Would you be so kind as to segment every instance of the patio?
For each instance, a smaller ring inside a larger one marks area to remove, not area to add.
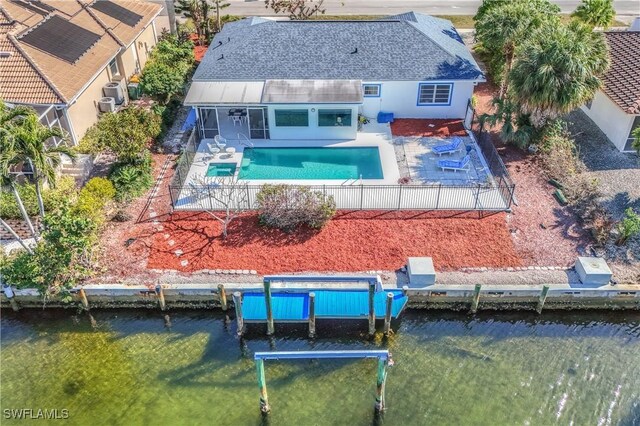
[[[435,137],[398,137],[394,138],[395,151],[400,170],[401,176],[409,179],[412,184],[432,185],[437,184],[458,185],[481,184],[490,183],[491,176],[486,162],[474,140],[467,135],[466,137],[457,136],[453,138]],[[439,166],[439,161],[461,161],[468,153],[470,157],[469,171],[462,171],[442,170]],[[432,147],[445,145],[451,143],[454,138],[462,139],[462,144],[457,152],[438,155]]]

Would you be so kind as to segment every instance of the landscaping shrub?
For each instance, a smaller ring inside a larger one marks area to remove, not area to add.
[[[263,225],[280,229],[287,231],[291,231],[304,224],[315,229],[320,229],[335,215],[336,205],[332,196],[326,196],[321,192],[312,191],[307,187],[295,187],[283,184],[277,185],[265,184],[257,195],[257,201],[260,213],[259,214],[260,221]]]
[[[100,152],[108,150],[115,154],[119,162],[132,163],[141,159],[152,140],[158,137],[161,131],[161,118],[152,112],[141,108],[129,107],[117,113],[104,114],[98,122],[88,131],[83,143],[83,149],[94,152]]]
[[[100,227],[105,222],[105,206],[114,199],[116,192],[113,184],[108,179],[96,177],[89,180],[79,193],[78,199],[74,206],[74,212],[88,217],[94,221]]]
[[[110,173],[109,177],[115,188],[116,192],[115,199],[120,202],[127,202],[136,197],[141,195],[153,185],[151,158],[148,152],[142,161],[135,163],[123,163],[116,165]]]
[[[57,179],[55,188],[50,188],[43,190],[43,200],[46,212],[56,208],[62,200],[67,200],[76,194],[75,183],[72,177],[66,176],[62,176]],[[3,188],[0,194],[0,217],[7,219],[23,219],[12,191],[8,188]],[[17,185],[18,192],[29,216],[35,216],[39,215],[35,185],[28,183]]]
[[[89,218],[78,214],[67,206],[63,206],[45,216],[42,240],[36,247],[32,256],[26,252],[21,252],[15,257],[3,260],[0,266],[0,272],[6,282],[21,288],[38,288],[46,295],[56,294],[62,290],[74,286],[89,273],[91,248],[96,244],[98,226]]]
[[[165,34],[152,50],[150,58],[142,73],[140,81],[141,88],[144,93],[148,94],[164,105],[168,103],[172,96],[181,92],[193,68],[195,61],[193,50],[193,43],[188,40],[184,40],[174,35],[169,34]]]
[[[617,230],[619,234],[615,244],[622,245],[626,243],[628,239],[636,235],[640,234],[640,215],[634,212],[632,208],[626,208],[624,218],[619,222]]]

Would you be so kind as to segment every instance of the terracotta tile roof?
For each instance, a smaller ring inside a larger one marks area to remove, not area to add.
[[[9,102],[39,104],[64,103],[73,99],[80,91],[116,54],[121,48],[129,45],[138,35],[157,16],[161,9],[160,5],[140,0],[123,1],[117,0],[112,1],[120,6],[142,16],[134,27],[129,27],[100,12],[91,8],[88,2],[66,0],[40,0],[45,4],[55,9],[49,15],[55,14],[74,24],[99,35],[100,39],[74,63],[68,62],[20,41],[20,36],[44,21],[49,14],[38,13],[10,0],[3,0],[0,6],[0,51],[11,52],[11,56],[0,58],[0,97]]]
[[[629,114],[640,114],[640,32],[636,31],[619,31],[617,32],[606,32],[605,35],[609,48],[609,52],[611,60],[611,65],[604,77],[604,87],[603,91],[621,108]]]

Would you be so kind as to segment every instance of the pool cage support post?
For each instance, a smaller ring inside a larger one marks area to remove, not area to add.
[[[267,335],[272,336],[274,333],[274,323],[272,305],[271,284],[270,280],[265,279],[263,282],[264,288],[264,296],[266,308],[267,326]]]
[[[235,310],[237,325],[237,335],[240,336],[243,334],[244,324],[242,310],[242,297],[241,292],[237,291],[233,293],[233,299]]]
[[[270,412],[270,407],[268,401],[268,396],[267,392],[265,375],[264,366],[264,359],[256,359],[256,364],[258,380],[258,384],[260,389],[260,408],[261,412],[266,414]]]
[[[223,284],[219,284],[218,287],[218,295],[222,310],[226,312],[228,310],[228,306],[226,292],[225,288]]]
[[[162,312],[166,310],[166,304],[163,291],[163,287],[159,284],[155,286],[155,292],[157,296],[159,306]]]
[[[310,291],[309,296],[309,316],[308,320],[309,330],[309,337],[314,338],[316,334],[316,328],[315,305],[315,293]]]
[[[470,311],[473,315],[477,312],[480,298],[481,285],[480,284],[476,284],[474,290],[473,298]]]
[[[537,306],[536,310],[539,315],[541,313],[549,290],[549,286],[545,284],[542,288],[541,293],[539,297]]]
[[[391,324],[392,313],[393,299],[394,298],[393,293],[389,293],[387,294],[386,303],[386,307],[384,325],[384,336],[388,336],[390,332]]]
[[[374,300],[376,288],[376,284],[374,281],[370,281],[369,284],[368,294],[369,310],[368,318],[369,326],[368,332],[370,337],[375,334],[375,311]]]
[[[78,291],[79,298],[82,306],[84,310],[89,310],[89,303],[87,298],[86,293],[83,287],[80,287],[80,289]]]

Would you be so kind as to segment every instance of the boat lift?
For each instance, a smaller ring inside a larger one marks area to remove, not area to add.
[[[260,410],[265,414],[270,413],[266,384],[264,364],[264,360],[316,359],[358,359],[377,358],[377,374],[375,404],[375,409],[378,414],[385,409],[385,388],[387,373],[387,366],[392,365],[392,361],[388,350],[343,350],[341,351],[291,351],[269,352],[255,352],[254,359],[256,364],[258,383],[260,390]]]

